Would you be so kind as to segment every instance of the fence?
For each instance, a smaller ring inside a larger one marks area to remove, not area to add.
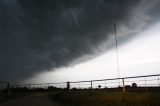
[[[111,88],[109,89],[116,88],[122,88],[122,90],[125,94],[126,89],[133,88],[155,88],[160,87],[160,74],[155,74],[157,75],[153,75],[139,76],[129,77],[119,78],[107,79],[97,80],[83,81],[73,82],[69,82],[70,84],[70,89],[72,90],[73,88],[82,89],[86,88],[91,89],[104,89]]]
[[[154,75],[139,76],[129,77],[120,78],[106,79],[96,80],[82,81],[70,82],[52,83],[32,84],[24,84],[22,85],[12,84],[5,82],[0,82],[0,87],[1,89],[5,89],[8,96],[12,93],[22,91],[20,92],[27,91],[27,94],[30,94],[31,91],[40,91],[40,92],[44,91],[48,91],[53,90],[51,91],[58,90],[74,91],[77,90],[100,90],[104,89],[109,90],[117,90],[121,91],[125,93],[127,91],[137,88],[136,90],[138,91],[142,90],[148,92],[148,90],[160,90],[160,74],[158,74]]]

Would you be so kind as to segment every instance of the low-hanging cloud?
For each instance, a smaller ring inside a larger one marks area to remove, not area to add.
[[[106,50],[111,47],[112,43],[112,38],[110,33],[113,33],[113,23],[118,23],[119,30],[119,37],[125,37],[124,35],[142,30],[147,23],[151,19],[147,11],[151,10],[158,1],[154,0],[150,4],[148,0],[83,0],[1,0],[0,3],[0,55],[0,80],[16,80],[26,78],[30,76],[45,70],[49,70],[60,67],[67,66],[73,61],[85,55],[90,55],[95,54],[95,49],[100,53],[99,47],[103,42],[107,43]]]

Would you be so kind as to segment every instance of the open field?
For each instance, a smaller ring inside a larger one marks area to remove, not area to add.
[[[70,106],[159,106],[160,104],[160,92],[154,93],[156,92],[152,93],[150,92],[146,94],[147,93],[141,92],[126,92],[125,94],[121,92],[115,92],[97,91],[74,91],[72,92],[62,92],[56,93],[51,96],[52,99],[58,101],[58,102],[62,102],[69,105]]]
[[[0,103],[8,99],[8,98],[5,92],[4,91],[0,91]]]
[[[60,106],[53,101],[46,95],[42,93],[40,94],[38,94],[33,96],[29,96],[18,98],[14,98],[8,101],[6,101],[2,103],[0,103],[0,106]]]
[[[11,90],[12,92],[10,97],[8,98],[5,93],[6,92],[1,92],[1,99],[0,97],[1,102],[4,101],[0,105],[7,102],[12,103],[12,102],[9,101],[14,101],[13,103],[18,103],[16,104],[23,103],[20,101],[19,103],[17,100],[20,100],[16,98],[20,98],[25,102],[26,100],[29,101],[29,100],[32,101],[32,99],[36,101],[39,97],[40,98],[44,96],[47,97],[49,96],[51,100],[52,99],[54,103],[58,103],[63,106],[159,106],[160,104],[160,91],[159,93],[160,88],[158,87],[148,87],[147,89],[143,87],[142,88],[139,87],[135,88],[126,88],[126,93],[124,93],[122,92],[122,88],[115,88],[95,89],[71,89],[69,93],[67,90],[68,89],[55,89],[51,90],[43,89],[30,89],[32,90],[26,89],[19,89]],[[34,98],[38,98],[37,99],[34,99]],[[29,99],[26,98],[31,98]],[[11,105],[6,105],[9,106]]]
[[[17,98],[35,97],[48,96],[55,102],[55,101],[65,106],[160,106],[160,85],[159,78],[160,74],[156,75],[139,76],[131,77],[120,78],[106,79],[98,80],[84,81],[70,82],[52,83],[32,84],[28,84],[16,85],[7,83],[6,85],[1,87],[3,88],[0,92],[0,103],[8,102]],[[118,80],[123,82],[119,83],[118,84]],[[17,101],[14,103],[18,103]],[[33,99],[28,99],[31,100]]]

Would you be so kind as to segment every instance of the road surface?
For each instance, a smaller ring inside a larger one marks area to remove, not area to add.
[[[46,95],[47,96],[31,96],[18,98],[10,100],[0,104],[0,106],[60,106],[55,103]]]

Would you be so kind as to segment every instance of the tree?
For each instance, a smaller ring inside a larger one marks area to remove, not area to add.
[[[99,90],[101,87],[101,85],[98,85]]]
[[[136,83],[132,83],[132,87],[135,88],[137,87],[137,84]]]

